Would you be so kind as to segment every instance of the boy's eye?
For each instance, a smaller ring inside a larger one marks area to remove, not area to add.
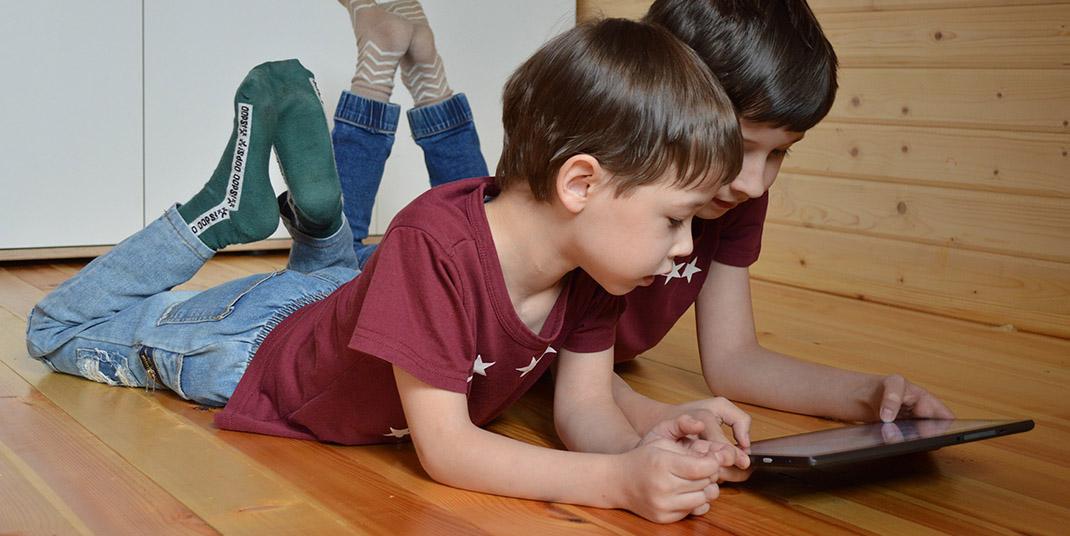
[[[675,227],[680,227],[684,222],[683,220],[672,218],[668,218],[670,223],[670,227],[677,228]]]

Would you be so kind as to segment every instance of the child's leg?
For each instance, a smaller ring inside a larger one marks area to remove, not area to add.
[[[343,192],[345,218],[349,225],[359,266],[363,266],[374,250],[374,246],[363,245],[363,240],[368,237],[372,211],[387,159],[390,154],[400,114],[400,106],[364,98],[349,92],[343,92],[338,103],[332,137],[335,158]]]
[[[27,340],[31,355],[42,357],[53,352],[86,328],[106,322],[117,314],[188,280],[216,250],[229,244],[266,238],[278,225],[278,213],[267,172],[270,150],[274,137],[275,113],[268,73],[259,65],[243,80],[234,97],[235,114],[233,132],[217,168],[208,183],[187,204],[169,210],[158,220],[121,243],[108,253],[92,262],[41,301],[31,313]]]
[[[481,150],[478,136],[466,96],[462,93],[457,93],[441,102],[410,110],[407,114],[415,141],[423,150],[431,185],[436,186],[460,179],[467,178],[489,176],[488,170]]]
[[[469,103],[463,94],[454,94],[448,85],[443,62],[435,46],[433,32],[418,0],[395,0],[380,5],[383,9],[402,17],[413,24],[413,36],[409,47],[401,63],[403,81],[414,99],[415,107],[407,113],[414,139],[423,149],[431,185],[436,186],[459,179],[485,176],[489,174],[480,146]]]
[[[236,111],[235,130],[214,177],[189,203],[168,210],[161,218],[93,262],[42,300],[32,311],[28,322],[27,343],[29,353],[56,370],[115,385],[169,387],[182,396],[207,404],[222,404],[232,391],[259,343],[272,327],[301,305],[322,298],[337,286],[336,282],[297,274],[270,274],[247,277],[203,292],[176,292],[168,290],[188,280],[218,248],[231,243],[265,238],[277,226],[278,210],[266,172],[279,103],[286,102],[280,65],[265,64],[254,69],[239,88],[235,101]],[[312,193],[316,181],[303,181],[297,190],[304,191],[309,202],[305,212],[315,215],[331,212],[315,206],[317,200],[331,197]],[[331,220],[311,218],[311,228],[330,232]],[[335,179],[334,219],[339,221],[337,183]]]
[[[366,98],[382,102],[389,102],[398,66],[409,45],[413,32],[413,26],[397,16],[378,6],[374,0],[338,0],[342,5],[347,8],[357,41],[357,59],[355,72],[351,85],[351,92]]]
[[[416,107],[421,107],[440,102],[448,98],[453,94],[448,83],[443,62],[437,50],[429,23],[418,0],[394,0],[380,4],[381,8],[403,18],[412,24],[412,35],[410,44],[401,60],[402,80],[412,96]]]

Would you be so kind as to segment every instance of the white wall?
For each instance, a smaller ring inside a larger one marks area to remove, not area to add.
[[[355,60],[355,44],[347,12],[335,0],[116,0],[98,3],[15,0],[0,3],[0,56],[6,83],[1,84],[0,161],[0,248],[113,244],[155,218],[170,204],[190,197],[210,175],[230,134],[232,93],[250,68],[262,62],[296,57],[315,73],[328,108],[332,114],[340,89],[348,88]],[[426,8],[452,87],[469,95],[489,167],[494,170],[501,148],[500,90],[509,73],[546,40],[574,24],[574,0],[424,0]],[[422,155],[410,136],[404,116],[381,190],[372,232],[384,230],[392,214],[428,187]],[[399,79],[393,99],[407,111],[412,102]],[[276,169],[272,180],[280,191],[283,186]]]

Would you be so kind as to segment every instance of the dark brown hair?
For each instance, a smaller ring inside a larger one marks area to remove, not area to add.
[[[501,188],[526,181],[537,200],[550,200],[556,173],[566,160],[578,154],[591,155],[615,177],[618,196],[640,185],[653,183],[671,171],[674,185],[687,188],[711,179],[719,185],[730,181],[740,170],[742,150],[739,129],[732,106],[723,89],[696,54],[667,31],[654,25],[620,19],[608,19],[578,26],[551,40],[519,67],[506,84],[503,98],[504,148],[496,173]]]
[[[811,129],[829,112],[837,91],[837,58],[820,25],[805,0],[656,0],[643,20],[666,28],[696,51],[724,87],[740,116],[747,120],[801,132]]]

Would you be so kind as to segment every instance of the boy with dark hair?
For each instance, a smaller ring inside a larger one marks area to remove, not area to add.
[[[657,344],[691,305],[695,303],[702,372],[712,392],[731,399],[783,410],[851,421],[893,420],[898,417],[953,418],[949,409],[929,392],[898,375],[882,376],[860,373],[806,362],[762,348],[756,339],[749,287],[748,266],[758,259],[769,190],[789,149],[830,111],[836,92],[836,56],[805,0],[656,0],[643,20],[666,28],[698,53],[726,90],[739,116],[743,141],[742,171],[701,210],[693,223],[694,253],[674,259],[673,268],[652,285],[630,292],[619,326],[615,348],[617,361],[630,360]],[[661,419],[688,412],[705,421],[711,438],[720,439],[716,420],[698,409],[717,409],[724,400],[712,399],[673,407],[641,397],[618,377],[613,394],[633,425],[640,431]],[[750,441],[737,430],[737,440],[744,445]],[[729,477],[738,480],[748,475],[739,472]]]
[[[501,177],[459,181],[427,191],[396,217],[359,277],[349,227],[344,222],[328,133],[310,73],[294,60],[260,65],[250,73],[235,95],[235,129],[217,170],[202,191],[91,263],[35,306],[28,319],[27,346],[31,355],[55,370],[114,385],[168,388],[190,401],[226,407],[215,419],[222,428],[347,444],[395,442],[411,437],[425,471],[444,484],[497,494],[629,510],[662,523],[707,511],[723,466],[747,467],[749,461],[730,445],[696,439],[704,423],[683,415],[639,435],[615,404],[612,390],[614,325],[623,306],[620,296],[666,272],[674,258],[691,252],[691,218],[739,168],[739,131],[729,100],[696,54],[656,25],[609,20],[572,29],[546,44],[512,76],[505,93],[506,142]],[[173,292],[222,247],[268,237],[281,215],[294,240],[287,271],[249,277],[200,292]],[[479,429],[530,388],[553,361],[557,363],[553,419],[568,452],[540,448]],[[275,146],[289,191],[274,201],[266,170],[271,147]],[[724,408],[719,417],[732,422],[743,417],[737,408]]]

